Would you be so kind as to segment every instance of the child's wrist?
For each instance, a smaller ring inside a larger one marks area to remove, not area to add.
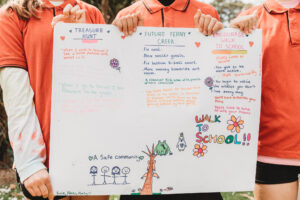
[[[28,178],[37,172],[43,169],[46,169],[46,167],[42,162],[38,161],[35,162],[30,164],[23,168],[19,169],[17,167],[17,171],[20,178],[20,182],[22,183]]]

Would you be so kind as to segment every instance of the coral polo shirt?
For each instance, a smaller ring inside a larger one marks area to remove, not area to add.
[[[53,29],[51,25],[53,17],[63,13],[64,7],[68,4],[74,5],[79,5],[81,9],[85,9],[86,13],[86,19],[87,23],[100,24],[104,24],[105,22],[103,17],[99,10],[95,7],[78,0],[67,0],[62,4],[58,6],[53,6],[48,0],[44,0],[43,8],[42,11],[37,13],[40,19],[36,19],[32,17],[29,21],[26,21],[19,19],[15,12],[11,10],[7,14],[4,8],[1,9],[0,14],[0,26],[6,28],[0,28],[0,67],[17,67],[22,68],[28,71],[31,86],[34,92],[34,100],[36,109],[36,113],[38,117],[46,146],[47,154],[47,158],[46,165],[48,166],[50,135],[51,95],[52,81],[53,35]]]
[[[278,158],[283,158],[300,159],[300,104],[300,3],[297,7],[288,9],[283,7],[274,0],[266,0],[265,4],[253,8],[241,14],[246,15],[253,13],[257,9],[259,16],[259,27],[263,32],[263,52],[262,97],[261,114],[260,129],[258,154],[262,156],[266,156]]]
[[[137,13],[141,13],[144,17],[144,26],[161,27],[177,27],[194,28],[195,26],[194,21],[194,17],[198,9],[201,9],[202,13],[210,15],[220,21],[219,16],[215,8],[210,5],[200,2],[196,0],[176,0],[169,6],[165,6],[161,4],[158,0],[141,0],[128,7],[122,10],[118,13],[117,18],[130,14]]]

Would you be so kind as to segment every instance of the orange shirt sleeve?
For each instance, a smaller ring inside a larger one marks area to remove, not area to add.
[[[96,8],[94,12],[96,13],[94,13],[95,17],[95,24],[106,24],[105,20],[102,14],[99,9]]]
[[[205,8],[201,8],[200,6],[199,10],[200,8],[202,12],[207,15],[211,15],[211,16],[219,21],[221,21],[220,17],[217,10],[212,6],[210,5],[206,6]]]
[[[105,20],[102,14],[99,9],[94,6],[90,5],[87,5],[90,7],[88,7],[86,12],[88,17],[90,17],[91,23],[94,24],[106,24]]]
[[[217,19],[219,21],[221,21],[220,17],[216,9],[214,9],[214,16],[213,17]]]
[[[128,7],[124,8],[120,10],[115,18],[116,19],[120,19],[120,18],[129,14],[139,13],[143,15],[143,11],[142,11],[141,7],[145,7],[144,6],[141,2],[136,2],[136,3]]]
[[[27,69],[27,64],[24,49],[24,44],[22,32],[22,26],[24,25],[24,21],[20,20],[15,12],[11,10],[7,12],[3,7],[0,12],[0,47],[0,67],[4,67],[11,66],[19,67],[25,69]]]

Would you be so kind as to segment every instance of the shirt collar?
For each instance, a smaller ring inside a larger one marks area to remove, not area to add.
[[[284,13],[288,11],[290,9],[286,8],[285,8],[279,4],[279,3],[274,0],[266,0],[266,2],[264,4],[265,9],[270,13]],[[300,10],[300,4],[293,9]]]
[[[65,0],[63,4],[62,2],[62,4],[58,6],[53,6],[55,5],[51,4],[49,0],[41,0],[43,1],[43,5],[41,5],[45,8],[59,8],[63,9],[67,4],[71,4],[73,7],[77,4],[78,4],[77,0]]]
[[[157,0],[143,0],[143,3],[148,11],[152,14],[159,11],[164,8],[167,7],[163,5]],[[177,11],[181,11],[184,12],[187,8],[190,2],[190,0],[176,0],[169,6],[167,6]]]

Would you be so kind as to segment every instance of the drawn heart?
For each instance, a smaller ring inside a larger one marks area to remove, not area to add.
[[[93,157],[91,156],[89,156],[89,160],[92,161],[93,159]]]
[[[123,39],[125,39],[125,35],[124,35],[120,37]]]
[[[199,48],[201,44],[200,42],[195,42],[196,47]]]
[[[252,41],[249,42],[250,47],[252,47],[254,44],[254,42]]]
[[[65,40],[65,36],[60,36],[60,39],[64,41]]]

